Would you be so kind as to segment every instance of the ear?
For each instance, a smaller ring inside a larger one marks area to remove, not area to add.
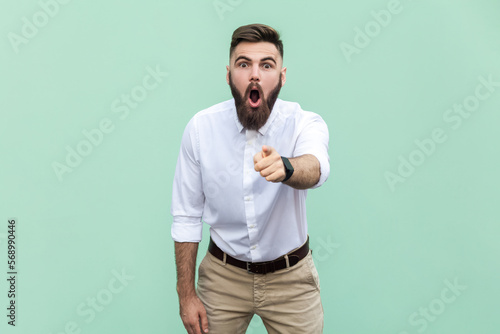
[[[284,66],[281,70],[281,76],[282,84],[281,86],[283,87],[286,81],[286,72],[287,68],[285,67]]]
[[[230,69],[228,65],[226,67],[227,70],[226,77],[227,84],[229,85],[229,75]]]

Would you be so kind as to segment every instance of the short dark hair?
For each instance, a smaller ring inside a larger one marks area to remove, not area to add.
[[[236,46],[241,42],[247,41],[248,42],[269,42],[275,45],[281,56],[283,59],[283,44],[280,38],[280,34],[276,30],[269,26],[262,24],[251,24],[249,25],[241,26],[234,31],[232,37],[229,56],[231,57]]]

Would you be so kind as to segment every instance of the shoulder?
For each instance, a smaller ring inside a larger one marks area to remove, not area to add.
[[[234,99],[229,99],[231,100],[224,101],[202,110],[196,113],[192,118],[193,119],[213,118],[222,117],[233,113],[235,109]]]
[[[186,131],[191,131],[198,132],[200,127],[208,126],[223,123],[223,119],[228,119],[234,117],[235,111],[234,99],[229,99],[231,100],[224,101],[202,110],[193,115],[189,121],[186,126]]]
[[[286,101],[277,99],[278,112],[282,117],[292,119],[296,122],[300,123],[317,121],[324,122],[324,121],[320,115],[314,112],[303,110],[299,103],[295,102]]]

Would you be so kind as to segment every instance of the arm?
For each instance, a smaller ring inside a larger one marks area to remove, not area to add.
[[[314,155],[308,154],[304,154],[304,155],[294,158],[289,159],[294,169],[293,175],[283,184],[285,184],[296,189],[307,189],[312,187],[318,183],[321,174],[320,169],[320,164],[318,160]],[[254,157],[254,167],[256,171],[260,172],[261,176],[265,177],[268,182],[280,182],[285,179],[285,169],[279,153],[272,147],[264,145],[261,152],[258,152]]]
[[[321,172],[320,168],[320,164],[317,158],[313,155],[309,154],[306,154],[299,157],[294,158],[290,158],[289,160],[293,167],[294,171],[293,175],[283,184],[285,184],[292,187],[296,189],[308,189],[317,184],[320,178]]]
[[[173,222],[171,231],[172,237],[175,242],[175,253],[177,272],[177,292],[179,297],[180,315],[188,334],[201,334],[200,327],[200,320],[203,329],[208,329],[206,310],[196,294],[195,285],[196,260],[198,244],[202,237],[202,224],[201,219],[204,203],[204,199],[199,161],[196,128],[196,122],[194,118],[188,123],[184,132],[176,168],[173,186],[171,213],[173,217]]]
[[[196,294],[194,282],[195,278],[196,259],[198,247],[198,243],[192,242],[175,242],[175,252],[177,272],[177,292],[179,297],[180,313],[181,318],[186,329],[189,334],[201,334],[200,327],[200,321],[205,333],[208,333],[208,322],[205,308]]]

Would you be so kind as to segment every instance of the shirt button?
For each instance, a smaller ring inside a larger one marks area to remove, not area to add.
[[[249,227],[253,229],[254,227],[255,229],[255,225],[253,224],[249,226]]]
[[[258,247],[255,245],[254,245],[250,247],[252,248],[250,249],[254,250]]]
[[[243,199],[245,199],[245,201],[251,201],[251,196],[247,196]]]

